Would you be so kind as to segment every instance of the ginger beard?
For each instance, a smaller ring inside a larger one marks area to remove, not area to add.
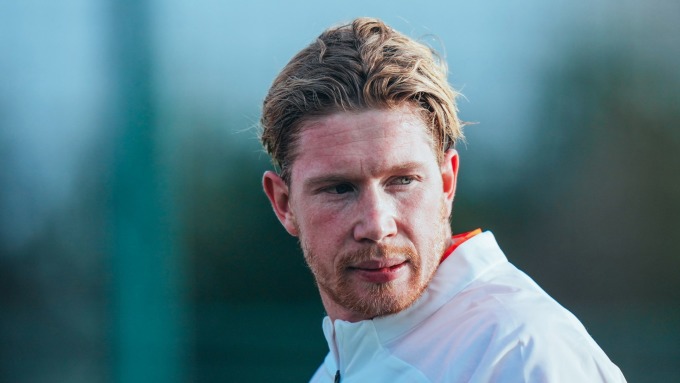
[[[405,246],[397,246],[378,244],[370,244],[359,250],[336,255],[333,269],[324,266],[313,250],[305,242],[303,233],[300,231],[300,241],[305,259],[313,274],[319,289],[326,293],[335,303],[354,313],[358,314],[367,319],[396,313],[405,309],[415,302],[424,292],[439,265],[441,257],[447,246],[451,234],[447,211],[443,203],[439,220],[433,223],[432,231],[433,235],[423,248],[423,253],[419,253],[412,244]],[[406,259],[406,266],[410,269],[408,280],[399,279],[383,283],[372,283],[355,279],[351,266],[364,261],[373,260],[387,260],[390,259]]]

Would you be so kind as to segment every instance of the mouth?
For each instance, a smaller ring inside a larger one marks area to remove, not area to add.
[[[356,274],[361,279],[370,283],[386,283],[397,279],[407,272],[408,268],[407,266],[409,262],[406,260],[382,260],[380,261],[365,261],[353,266],[349,267],[348,270]]]

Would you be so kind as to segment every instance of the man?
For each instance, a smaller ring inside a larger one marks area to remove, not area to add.
[[[262,142],[280,171],[264,173],[263,188],[285,230],[299,238],[304,256],[315,278],[327,315],[322,326],[331,351],[311,380],[315,382],[621,382],[625,379],[576,319],[506,260],[490,232],[476,231],[452,237],[449,223],[460,161],[453,143],[463,138],[455,102],[456,93],[447,83],[445,66],[430,49],[374,19],[360,18],[347,25],[331,28],[293,58],[275,80],[263,104]]]

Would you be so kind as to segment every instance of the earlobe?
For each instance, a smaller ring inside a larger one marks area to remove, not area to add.
[[[290,197],[288,185],[285,182],[279,175],[272,171],[266,171],[263,176],[262,182],[264,191],[268,198],[277,217],[288,233],[294,236],[298,236],[298,232],[293,213],[290,207]]]
[[[445,156],[441,164],[441,170],[443,185],[443,190],[447,204],[450,206],[454,199],[456,188],[459,163],[459,157],[457,151],[453,149],[446,151]]]

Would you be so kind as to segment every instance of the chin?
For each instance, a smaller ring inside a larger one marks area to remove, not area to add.
[[[405,285],[401,283],[388,282],[388,283],[374,285],[355,294],[356,299],[351,302],[344,302],[346,308],[368,319],[397,313],[407,308],[421,296],[424,290],[424,286]]]

